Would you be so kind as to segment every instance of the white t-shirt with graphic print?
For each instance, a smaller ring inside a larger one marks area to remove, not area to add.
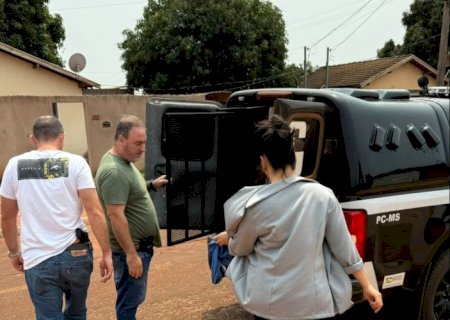
[[[83,157],[66,152],[57,150],[38,151],[34,150],[12,158],[7,164],[0,187],[0,196],[18,201],[21,229],[20,235],[22,256],[24,261],[24,270],[30,269],[43,261],[64,251],[76,238],[75,232],[76,228],[87,229],[81,218],[83,208],[78,195],[78,190],[91,188],[95,188],[91,171],[86,161]]]

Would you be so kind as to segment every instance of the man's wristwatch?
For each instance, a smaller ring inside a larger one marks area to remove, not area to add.
[[[21,251],[14,252],[8,251],[7,256],[8,254],[9,259],[10,258],[20,257],[21,255]]]
[[[148,181],[147,184],[147,190],[150,191],[150,190],[157,191],[156,187],[153,184],[154,179],[152,179]]]

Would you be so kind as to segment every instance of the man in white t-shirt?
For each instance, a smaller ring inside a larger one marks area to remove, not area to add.
[[[14,268],[25,273],[26,283],[35,308],[36,319],[86,319],[86,298],[93,266],[92,246],[87,233],[87,229],[81,217],[84,206],[93,232],[101,247],[102,255],[100,262],[101,281],[105,282],[111,278],[113,270],[106,221],[98,199],[90,168],[83,157],[62,151],[64,140],[63,128],[59,120],[52,116],[40,116],[33,125],[33,140],[37,149],[11,158],[6,167],[0,187],[1,205],[1,225],[5,241],[9,250],[8,255]],[[19,211],[21,228],[20,245],[17,236],[17,218]],[[63,311],[63,297],[65,300]]]

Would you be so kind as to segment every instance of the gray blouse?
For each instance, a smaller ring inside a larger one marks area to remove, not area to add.
[[[348,275],[363,268],[363,263],[349,234],[339,202],[329,188],[307,179],[295,177],[264,186],[244,187],[229,199],[224,205],[226,229],[229,236],[229,252],[235,256],[228,268],[227,275],[232,281],[237,296],[240,302],[249,312],[268,319],[317,319],[331,317],[350,308],[352,291],[350,280]]]

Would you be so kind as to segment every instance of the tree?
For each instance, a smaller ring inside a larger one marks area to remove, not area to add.
[[[400,45],[396,45],[394,41],[391,39],[385,43],[384,47],[378,50],[377,51],[377,55],[379,58],[390,57],[395,56],[401,54],[401,47]]]
[[[57,14],[53,15],[50,14],[47,6],[48,0],[36,0],[32,1],[22,0],[0,0],[0,41],[18,49],[58,65],[63,66],[63,62],[57,51],[62,45],[65,38],[65,31],[63,27],[61,16]]]
[[[379,57],[385,57],[403,54],[414,54],[432,66],[436,68],[437,66],[439,50],[439,44],[441,29],[443,10],[443,5],[445,0],[415,0],[410,7],[410,12],[404,12],[402,22],[406,28],[406,32],[404,37],[403,44],[395,45],[392,39],[386,42],[383,48],[377,51]]]
[[[284,87],[304,87],[304,69],[303,65],[290,64],[285,67],[283,75],[280,79],[279,86]],[[313,67],[310,62],[307,62],[307,73],[308,75],[315,71],[319,66]]]
[[[256,84],[263,86],[268,83],[273,84],[284,69],[284,62],[287,53],[285,27],[280,10],[268,2],[257,0],[149,0],[144,10],[143,17],[137,24],[134,31],[128,30],[123,31],[125,40],[118,45],[123,51],[122,58],[123,62],[122,67],[126,72],[128,86],[143,88],[147,92],[162,90],[168,92],[187,92],[225,89]]]

